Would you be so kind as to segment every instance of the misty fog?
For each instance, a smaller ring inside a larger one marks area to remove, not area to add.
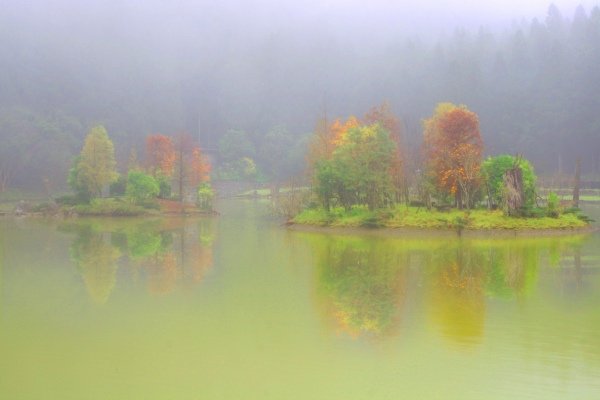
[[[383,0],[366,3],[356,1],[290,2],[182,1],[2,1],[0,7],[0,169],[10,169],[9,186],[35,188],[45,178],[57,187],[66,187],[66,172],[91,124],[102,123],[114,141],[119,163],[123,167],[132,148],[142,153],[145,136],[154,133],[173,134],[186,131],[198,138],[202,148],[218,157],[219,141],[233,130],[247,135],[259,167],[269,176],[269,139],[285,137],[288,165],[282,170],[289,175],[301,173],[306,140],[324,112],[331,119],[363,114],[386,100],[403,123],[404,145],[417,150],[422,136],[421,122],[442,101],[464,104],[479,115],[486,154],[521,153],[533,161],[540,173],[571,172],[577,158],[582,157],[584,173],[600,173],[600,9],[595,2],[570,3],[514,2],[513,6],[453,1],[442,7],[428,0],[418,6]]]

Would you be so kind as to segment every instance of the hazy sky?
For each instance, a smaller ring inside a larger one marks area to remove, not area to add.
[[[565,17],[571,18],[577,6],[582,4],[588,13],[592,7],[600,4],[599,0],[497,0],[493,1],[477,0],[414,0],[410,1],[394,0],[308,0],[300,3],[304,6],[300,11],[296,2],[284,2],[287,6],[277,6],[278,13],[287,8],[290,12],[289,19],[294,20],[294,12],[302,24],[308,18],[334,20],[342,26],[358,26],[362,25],[384,30],[394,28],[410,34],[428,35],[451,31],[458,27],[476,29],[483,25],[495,29],[501,29],[524,18],[528,20],[533,18],[544,19],[550,4],[554,3]],[[273,2],[264,0],[257,0],[248,5],[248,11],[272,8]],[[383,26],[377,27],[379,20]]]
[[[13,8],[20,9],[28,16],[61,20],[64,16],[97,15],[100,19],[108,15],[112,17],[137,20],[154,19],[193,20],[232,26],[241,30],[246,26],[266,29],[283,27],[301,30],[314,24],[329,25],[334,28],[380,31],[399,31],[410,34],[428,35],[451,31],[458,26],[476,30],[481,25],[499,29],[521,19],[544,18],[552,1],[566,18],[570,18],[578,4],[583,5],[588,12],[594,6],[600,4],[600,0],[498,0],[494,1],[476,0],[309,0],[298,1],[280,0],[136,0],[0,0],[0,14]]]

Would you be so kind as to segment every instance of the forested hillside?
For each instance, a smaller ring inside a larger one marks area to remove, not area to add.
[[[437,39],[424,35],[391,34],[370,36],[338,29],[339,24],[318,20],[310,26],[258,23],[237,12],[225,17],[208,7],[197,13],[176,12],[167,6],[144,11],[128,1],[110,5],[92,2],[80,5],[26,3],[0,11],[0,190],[5,187],[41,188],[43,183],[55,189],[66,187],[66,175],[74,155],[78,154],[85,135],[93,124],[103,124],[116,145],[118,165],[124,166],[132,149],[143,152],[145,137],[150,134],[174,134],[185,131],[198,138],[203,148],[216,156],[217,165],[246,158],[256,161],[256,170],[266,179],[279,179],[302,171],[307,139],[324,112],[330,118],[355,114],[387,100],[402,122],[403,141],[417,150],[422,136],[422,121],[439,102],[463,103],[479,115],[486,154],[523,153],[542,174],[573,171],[576,159],[582,157],[584,173],[600,173],[600,8],[578,8],[574,15],[564,15],[553,5],[535,20],[521,21],[501,31],[458,29]],[[231,143],[244,145],[232,149]]]

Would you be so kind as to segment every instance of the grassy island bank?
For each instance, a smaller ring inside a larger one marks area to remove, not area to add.
[[[337,120],[330,124],[323,120],[313,136],[307,161],[312,184],[311,197],[305,201],[301,210],[291,218],[290,223],[309,227],[414,229],[425,229],[454,232],[473,231],[503,231],[523,234],[544,232],[544,234],[591,230],[590,221],[579,209],[580,183],[576,178],[572,202],[563,201],[554,191],[543,197],[538,194],[534,166],[521,155],[504,154],[483,158],[484,143],[480,131],[478,116],[463,105],[439,103],[431,117],[423,121],[423,141],[419,152],[410,153],[402,141],[401,123],[386,104],[372,109],[361,119],[350,117],[345,123]]]
[[[567,212],[555,217],[524,218],[507,216],[500,210],[472,210],[468,211],[460,210],[441,211],[401,205],[397,205],[393,208],[370,211],[364,206],[354,206],[349,211],[341,207],[333,209],[329,212],[321,208],[306,209],[292,219],[291,223],[303,225],[355,228],[359,227],[372,228],[407,228],[440,229],[500,230],[551,230],[580,229],[590,227],[587,219],[576,212]]]

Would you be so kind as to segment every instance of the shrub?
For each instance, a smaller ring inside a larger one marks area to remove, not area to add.
[[[533,167],[529,161],[523,158],[518,159],[510,155],[500,155],[495,157],[488,157],[483,163],[482,170],[486,183],[490,200],[493,206],[501,206],[504,200],[504,183],[503,178],[505,172],[517,164],[521,170],[523,181],[523,188],[525,199],[525,207],[532,207],[535,203],[535,186],[537,178]]]
[[[93,199],[89,205],[83,205],[81,204],[74,207],[74,209],[79,215],[86,216],[135,216],[142,215],[147,212],[141,207],[126,202],[113,199]]]
[[[81,199],[76,195],[62,195],[64,196],[59,196],[54,199],[57,204],[67,206],[73,206],[82,203]]]
[[[560,214],[560,202],[558,196],[555,192],[550,192],[547,197],[547,204],[546,208],[547,216],[555,218],[558,218]]]
[[[214,196],[214,192],[210,183],[204,183],[199,186],[198,191],[198,207],[203,210],[212,211],[212,201]]]
[[[126,193],[128,197],[136,203],[140,203],[157,196],[161,190],[155,178],[140,171],[130,171],[128,175]]]
[[[127,179],[124,175],[120,175],[118,179],[114,182],[110,184],[109,188],[109,192],[111,196],[122,196],[125,194],[127,185]]]

